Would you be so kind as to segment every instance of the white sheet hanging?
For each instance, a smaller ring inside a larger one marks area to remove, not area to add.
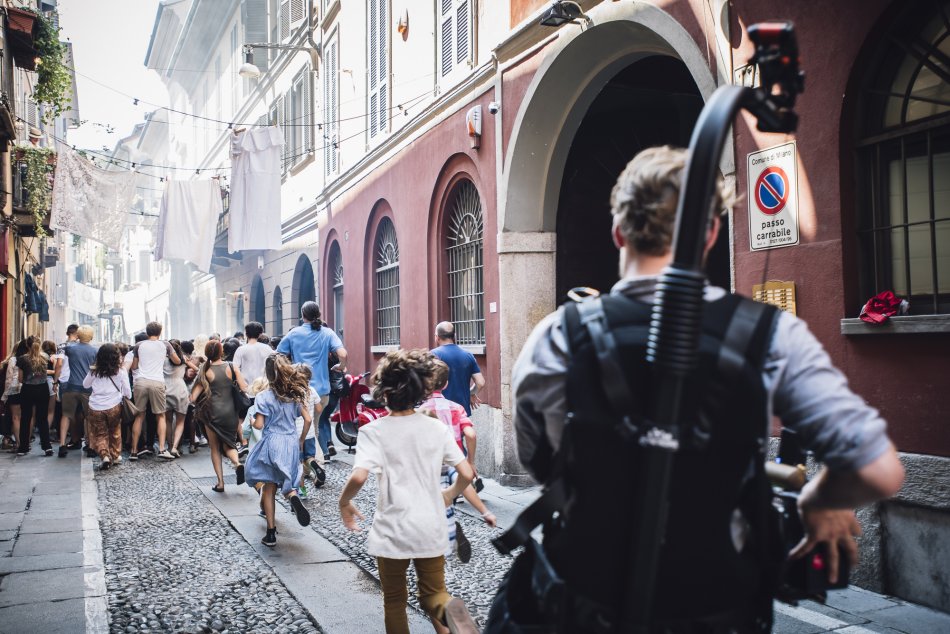
[[[229,233],[228,248],[231,253],[242,250],[263,249],[275,250],[281,247],[281,157],[284,141],[280,131],[275,125],[235,133],[231,139],[231,151],[232,169],[230,183]]]
[[[58,148],[57,163],[52,193],[51,227],[95,240],[115,250],[119,250],[124,228],[136,193],[135,174],[130,171],[110,171],[99,168],[67,146],[61,144]]]
[[[206,180],[186,181],[166,180],[157,228],[157,242],[154,252],[154,260],[185,260],[191,262],[201,271],[209,273],[216,234],[217,221],[223,209],[220,187],[217,180]]]

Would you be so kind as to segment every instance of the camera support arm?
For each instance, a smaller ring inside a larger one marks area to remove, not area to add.
[[[647,342],[647,361],[652,365],[653,401],[647,409],[651,418],[639,440],[642,449],[637,501],[640,518],[630,556],[630,573],[620,630],[645,633],[650,629],[657,569],[665,529],[672,462],[685,426],[680,416],[687,378],[698,365],[703,306],[703,247],[712,210],[719,160],[735,115],[744,108],[757,117],[760,131],[789,133],[796,129],[797,117],[793,110],[796,95],[803,91],[804,75],[798,68],[798,53],[792,23],[781,22],[752,25],[747,30],[757,49],[751,61],[759,65],[761,88],[727,86],[719,87],[701,112],[692,136],[679,200],[672,249],[674,259],[659,277]]]

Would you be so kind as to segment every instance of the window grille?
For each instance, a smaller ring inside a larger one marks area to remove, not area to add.
[[[376,345],[398,345],[400,341],[400,306],[399,283],[399,250],[394,225],[390,219],[386,218],[380,222],[375,243],[376,338]]]
[[[333,328],[342,340],[344,333],[344,314],[343,310],[344,294],[344,275],[341,251],[338,242],[331,246],[330,267],[332,278],[333,312]]]
[[[455,326],[456,343],[460,345],[480,345],[485,343],[483,268],[483,217],[479,194],[471,181],[463,180],[456,187],[450,200],[450,210],[447,223],[447,269],[449,294],[448,298],[450,317]]]
[[[857,142],[859,183],[858,234],[862,267],[862,300],[887,289],[909,299],[911,314],[950,313],[950,184],[944,176],[950,172],[950,67],[946,62],[950,49],[950,24],[943,17],[950,14],[950,3],[944,2],[928,14],[910,10],[892,22],[893,28],[873,68],[861,109],[865,137]]]

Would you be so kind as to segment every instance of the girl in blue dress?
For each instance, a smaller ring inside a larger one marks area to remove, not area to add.
[[[293,488],[300,478],[300,467],[299,456],[312,421],[311,414],[305,404],[309,395],[309,382],[291,363],[287,357],[281,354],[274,354],[266,359],[265,372],[270,388],[257,394],[254,404],[257,410],[253,424],[256,429],[262,430],[262,438],[251,450],[245,465],[245,477],[248,485],[259,489],[262,496],[262,505],[267,521],[267,530],[261,544],[271,547],[276,546],[275,499],[278,488],[289,501],[299,523],[303,526],[309,525],[311,517]],[[302,433],[297,432],[295,420],[298,416],[304,417],[304,425]]]

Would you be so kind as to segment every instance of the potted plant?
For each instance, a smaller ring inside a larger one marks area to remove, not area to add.
[[[59,28],[43,15],[38,15],[34,46],[37,52],[36,70],[38,77],[33,92],[33,101],[47,106],[44,112],[44,121],[49,123],[64,112],[71,110],[72,88],[72,78],[66,60],[67,45],[59,40]]]
[[[34,147],[17,148],[17,159],[22,161],[26,167],[23,183],[26,193],[25,207],[32,216],[37,237],[43,237],[47,235],[44,226],[47,216],[51,209],[52,197],[52,183],[55,167],[55,153],[50,148]]]

